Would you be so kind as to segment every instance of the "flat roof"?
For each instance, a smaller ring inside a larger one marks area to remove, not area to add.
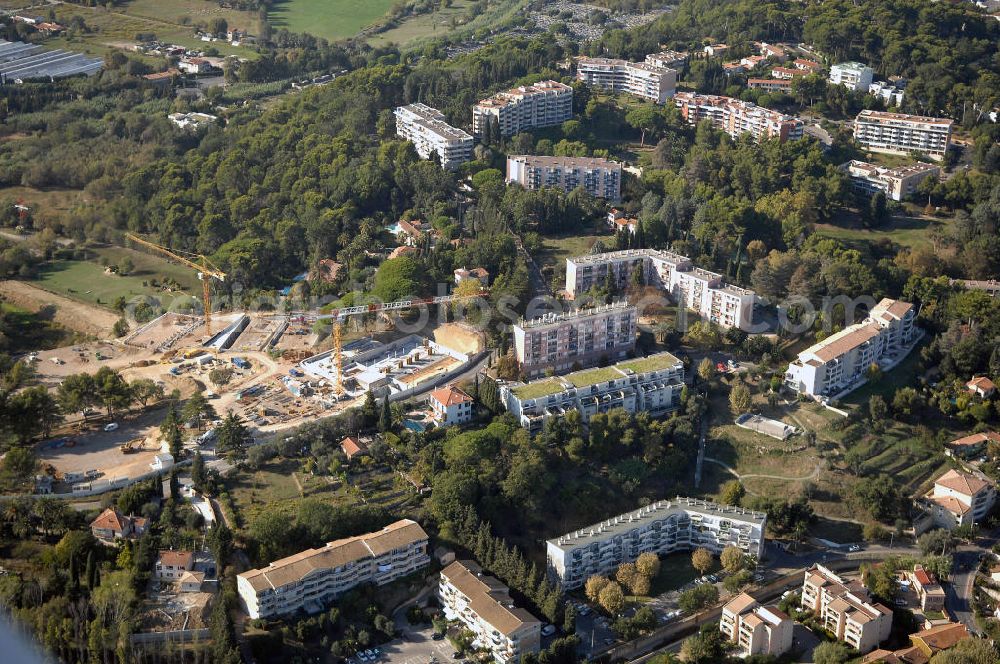
[[[575,372],[565,376],[565,380],[577,388],[589,386],[610,381],[618,378],[625,377],[623,373],[613,366],[601,367]]]
[[[609,159],[590,157],[572,157],[556,156],[534,155],[509,155],[507,161],[519,161],[533,166],[588,167],[620,170],[622,165]]]
[[[955,123],[951,118],[942,118],[876,111],[866,109],[861,111],[856,118],[857,121],[863,119],[880,122],[898,121],[907,122],[929,124],[935,124],[949,127]]]
[[[520,400],[535,399],[564,391],[566,388],[562,382],[555,378],[550,378],[539,381],[530,382],[510,389]]]
[[[668,352],[662,352],[642,358],[628,360],[618,363],[618,368],[630,370],[636,373],[643,373],[669,369],[674,367],[681,362],[677,357]]]

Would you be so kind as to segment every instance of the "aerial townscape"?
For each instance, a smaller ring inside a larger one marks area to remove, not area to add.
[[[1000,0],[46,0],[0,0],[0,664],[875,664],[1000,664]]]

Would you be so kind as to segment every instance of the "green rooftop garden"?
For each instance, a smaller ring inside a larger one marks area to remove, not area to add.
[[[629,369],[636,373],[641,373],[667,369],[672,367],[678,363],[678,359],[670,353],[665,352],[646,357],[623,361],[616,366],[622,369]]]
[[[529,383],[512,389],[513,393],[521,400],[535,399],[557,393],[562,392],[565,388],[561,382],[553,378],[548,378],[538,381]]]
[[[574,372],[564,378],[577,388],[590,386],[623,377],[622,373],[614,367],[604,367]]]

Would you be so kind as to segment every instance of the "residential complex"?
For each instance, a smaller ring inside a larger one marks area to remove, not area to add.
[[[415,103],[406,106],[398,107],[395,111],[397,135],[413,143],[418,155],[424,159],[430,159],[432,154],[437,154],[443,168],[453,169],[472,158],[473,137],[466,132],[448,124],[440,111],[420,103]]]
[[[854,121],[854,138],[863,147],[874,152],[905,155],[912,153],[918,153],[936,160],[943,159],[948,149],[953,120],[945,118],[937,118],[868,110],[862,110]]]
[[[785,385],[793,391],[803,393],[816,399],[831,398],[856,387],[872,365],[882,366],[897,359],[906,352],[916,333],[914,325],[915,311],[912,304],[886,298],[873,307],[863,322],[851,325],[806,349],[789,365],[785,378]]]
[[[920,182],[929,177],[940,177],[940,167],[920,162],[909,165],[892,168],[887,168],[874,164],[856,160],[852,160],[841,167],[851,176],[852,185],[858,190],[868,194],[873,194],[878,191],[882,191],[890,200],[899,201],[910,198],[915,193]]]
[[[749,78],[747,82],[748,88],[753,89],[761,89],[770,92],[790,93],[792,86],[792,81],[788,79],[762,78]]]
[[[973,474],[957,470],[951,469],[935,480],[933,488],[919,503],[933,524],[924,524],[924,529],[931,525],[949,529],[981,522],[989,512],[996,499],[996,491],[994,486],[983,474]]]
[[[869,67],[863,64],[856,62],[846,62],[837,64],[831,66],[828,80],[831,84],[844,86],[856,92],[868,92],[873,79],[873,70]]]
[[[720,619],[720,630],[728,639],[739,647],[740,655],[746,657],[760,654],[778,657],[790,649],[792,645],[794,623],[789,616],[775,607],[763,607],[751,596],[745,593],[741,593],[724,605]]]
[[[660,68],[667,68],[676,70],[685,65],[689,59],[689,55],[685,52],[671,51],[668,50],[653,54],[648,54],[645,58],[645,63],[652,66]]]
[[[642,272],[643,283],[668,292],[687,308],[697,312],[704,318],[723,327],[736,327],[746,330],[751,329],[756,296],[754,291],[727,284],[723,276],[694,266],[691,259],[668,251],[647,249],[635,249],[567,258],[565,290],[570,298],[575,298],[595,287],[600,288],[607,284],[618,290],[625,290],[632,282],[633,274],[638,270]]]
[[[805,573],[801,596],[801,607],[814,613],[826,629],[837,638],[862,653],[868,653],[889,637],[892,623],[892,611],[883,605],[871,601],[868,592],[860,581],[847,582],[822,565],[815,565]]]
[[[532,434],[539,433],[548,419],[563,417],[568,410],[578,410],[583,423],[587,423],[593,415],[618,408],[631,413],[642,412],[661,414],[678,409],[684,384],[684,367],[681,361],[669,353],[664,352],[646,357],[626,360],[611,366],[582,370],[559,377],[553,377],[527,383],[509,383],[501,385],[501,399],[510,413]]]
[[[524,655],[537,653],[541,646],[541,622],[526,610],[515,606],[507,587],[495,578],[484,575],[480,566],[470,561],[455,561],[441,571],[438,594],[445,617],[450,620],[456,620],[473,633],[475,646],[489,650],[497,664],[518,664]]]
[[[548,314],[536,319],[519,321],[513,328],[515,352],[521,372],[530,379],[551,370],[555,373],[563,373],[575,367],[580,368],[596,365],[600,360],[611,361],[623,359],[635,349],[637,314],[636,307],[625,302]]]
[[[549,186],[560,189],[568,193],[581,185],[591,196],[612,200],[620,199],[621,175],[622,169],[619,163],[604,158],[539,156],[529,155],[512,155],[507,157],[507,182],[519,184],[529,191]]]
[[[620,564],[634,561],[644,552],[663,554],[703,547],[718,553],[728,546],[736,546],[748,554],[763,557],[766,514],[732,506],[726,506],[694,498],[678,497],[672,500],[662,500],[547,541],[547,555],[549,574],[561,582],[563,588],[569,590],[581,587],[591,575],[606,575],[614,571]]]
[[[674,100],[688,124],[695,125],[705,119],[709,120],[715,128],[722,130],[734,139],[745,133],[749,133],[758,141],[777,137],[780,141],[800,139],[803,135],[803,123],[799,118],[757,106],[752,103],[729,97],[714,95],[705,95],[688,92],[679,92],[674,95]]]
[[[250,570],[237,575],[237,586],[244,609],[252,619],[291,614],[301,610],[311,613],[321,611],[333,600],[352,588],[364,583],[385,584],[409,574],[429,564],[430,558],[427,552],[428,536],[416,522],[404,518],[376,532],[334,541],[318,549],[309,549],[289,557],[270,563],[266,568]]]
[[[881,649],[873,651],[861,660],[863,664],[883,663],[888,664],[926,664],[938,653],[952,648],[959,642],[970,637],[967,627],[961,623],[947,622],[939,625],[935,625],[909,635],[910,646],[898,650],[892,651]]]
[[[663,105],[673,96],[676,87],[677,73],[674,69],[657,66],[648,62],[642,63],[634,63],[619,59],[579,57],[577,61],[577,79],[593,86],[616,92],[625,92]]]
[[[477,136],[482,136],[487,122],[494,122],[502,136],[508,136],[531,129],[557,125],[572,118],[573,90],[571,86],[548,79],[528,86],[522,86],[498,93],[477,103],[473,109],[473,133]]]

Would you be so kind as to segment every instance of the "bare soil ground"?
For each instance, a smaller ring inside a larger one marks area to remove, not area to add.
[[[0,281],[0,292],[13,304],[24,309],[35,311],[45,306],[56,306],[54,320],[65,327],[82,333],[106,338],[111,336],[111,330],[119,316],[108,310],[75,301],[63,296],[52,293],[23,282],[14,280]]]

